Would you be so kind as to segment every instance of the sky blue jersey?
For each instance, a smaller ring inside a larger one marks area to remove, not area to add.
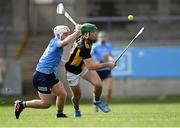
[[[60,64],[61,58],[63,54],[63,48],[58,47],[58,44],[61,40],[55,37],[51,39],[49,44],[41,57],[38,64],[37,63],[36,70],[42,73],[49,74],[56,72],[57,72],[59,64]]]
[[[111,51],[112,47],[110,43],[108,42],[107,42],[104,44],[101,43],[101,42],[97,42],[92,45],[91,54],[94,61],[103,62],[108,62],[108,58],[104,56],[108,55],[111,55]],[[103,70],[108,69],[110,68],[106,68],[104,69],[100,69]]]

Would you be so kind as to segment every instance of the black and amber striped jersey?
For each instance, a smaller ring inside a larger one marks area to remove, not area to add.
[[[80,74],[85,65],[83,60],[86,59],[91,58],[91,53],[90,55],[92,42],[88,40],[86,40],[81,36],[80,36],[73,45],[69,54],[68,59],[65,65],[66,70],[69,72],[76,74]]]

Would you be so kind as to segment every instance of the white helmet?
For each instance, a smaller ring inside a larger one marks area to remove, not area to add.
[[[61,35],[66,32],[70,32],[70,30],[68,26],[63,25],[60,25],[56,26],[53,30],[55,36],[57,37],[58,34]]]

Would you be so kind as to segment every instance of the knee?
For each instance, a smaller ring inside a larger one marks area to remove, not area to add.
[[[67,92],[65,90],[63,93],[62,91],[61,97],[67,98]]]
[[[57,96],[60,96],[62,98],[67,98],[67,94],[66,90],[62,90],[58,92]]]

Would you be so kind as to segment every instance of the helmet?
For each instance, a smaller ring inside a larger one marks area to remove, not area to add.
[[[89,23],[85,23],[81,25],[81,32],[84,33],[91,32],[95,30],[97,30],[97,29],[96,25]]]
[[[57,34],[61,35],[66,32],[70,32],[70,30],[68,26],[63,25],[60,25],[56,26],[53,30],[55,36],[59,35]]]
[[[98,38],[105,37],[106,37],[106,33],[104,31],[100,31],[98,34]]]

